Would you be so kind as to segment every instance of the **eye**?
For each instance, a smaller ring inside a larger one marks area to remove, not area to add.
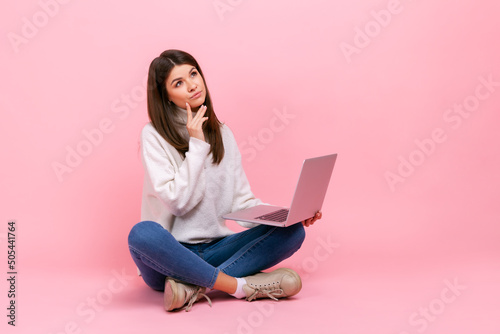
[[[179,87],[181,85],[182,81],[178,81],[175,83],[175,87]]]
[[[196,76],[198,73],[195,71],[194,70],[191,74],[192,77]]]

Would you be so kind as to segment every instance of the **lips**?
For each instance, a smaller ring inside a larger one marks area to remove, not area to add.
[[[201,91],[198,92],[192,95],[190,99],[196,99],[200,97],[202,93]]]

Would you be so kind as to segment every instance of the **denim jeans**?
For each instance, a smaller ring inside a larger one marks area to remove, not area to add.
[[[304,227],[299,223],[286,227],[276,227],[264,225],[260,225],[244,231],[206,243],[191,244],[178,242],[171,234],[158,223],[150,221],[144,221],[135,225],[130,232],[128,242],[131,255],[140,272],[146,284],[156,290],[163,291],[166,276],[188,283],[205,287],[212,288],[220,271],[230,276],[237,277],[242,277],[250,275],[271,267],[289,257],[299,249],[305,237]]]

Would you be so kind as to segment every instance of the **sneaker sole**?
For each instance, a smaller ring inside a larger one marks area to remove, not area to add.
[[[173,306],[177,304],[177,299],[176,295],[173,291],[177,291],[177,284],[174,280],[168,279],[165,285],[164,296],[164,306],[166,311],[173,311],[175,307]]]

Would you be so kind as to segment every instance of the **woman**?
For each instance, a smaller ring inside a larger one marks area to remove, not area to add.
[[[201,68],[192,56],[180,50],[168,50],[152,61],[149,71],[148,84],[148,113],[151,122],[144,127],[141,134],[141,151],[145,173],[141,212],[141,221],[132,228],[128,241],[131,254],[146,284],[155,290],[164,291],[164,306],[167,311],[182,309],[188,311],[197,300],[206,296],[206,289],[214,289],[226,292],[240,299],[253,300],[259,298],[281,298],[297,294],[301,288],[300,276],[291,269],[280,268],[268,273],[258,273],[275,265],[289,257],[299,249],[305,237],[304,226],[311,225],[322,216],[319,212],[311,219],[285,228],[245,223],[239,224],[250,229],[236,234],[228,228],[221,216],[226,213],[254,206],[263,203],[253,195],[241,164],[241,156],[231,130],[217,119]]]

